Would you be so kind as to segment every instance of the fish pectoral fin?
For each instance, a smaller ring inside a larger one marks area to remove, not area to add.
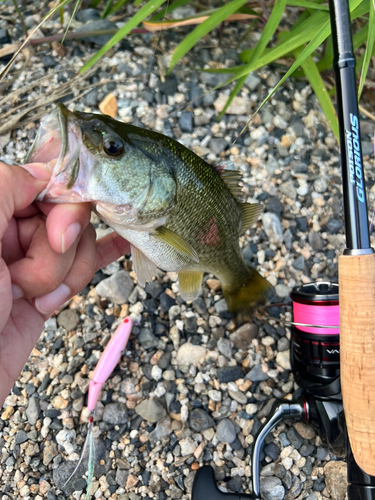
[[[152,278],[155,276],[157,267],[154,263],[135,246],[131,245],[131,252],[134,270],[137,276],[138,284],[144,287],[146,282],[152,282]]]
[[[192,248],[190,244],[177,234],[164,226],[160,226],[151,234],[160,241],[161,241],[173,247],[177,251],[183,255],[188,257],[196,263],[199,263],[199,259],[196,251]]]
[[[178,273],[179,287],[180,293],[182,297],[185,301],[193,301],[198,297],[199,291],[203,276],[203,272],[199,271],[181,271]]]
[[[240,206],[242,212],[241,235],[251,226],[256,222],[258,218],[262,211],[262,206],[258,203],[251,204],[249,203],[241,203]]]

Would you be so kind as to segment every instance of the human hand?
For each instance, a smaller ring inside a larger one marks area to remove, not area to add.
[[[131,250],[128,243],[114,232],[95,242],[95,231],[90,222],[90,208],[88,204],[61,204],[33,203],[38,194],[46,187],[50,174],[41,164],[32,164],[22,167],[6,165],[0,162],[0,364],[0,406],[10,391],[43,329],[44,322],[51,316],[53,312],[81,290],[92,278],[95,271],[107,265]]]

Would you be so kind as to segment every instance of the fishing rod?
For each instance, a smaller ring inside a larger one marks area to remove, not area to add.
[[[364,170],[363,166],[355,68],[355,60],[352,43],[348,0],[329,0],[334,56],[333,64],[335,73],[337,96],[337,105],[339,126],[346,238],[347,247],[339,258],[340,316],[340,350],[341,384],[345,417],[349,440],[355,461],[366,474],[375,476],[375,273],[375,256],[370,244]]]
[[[319,282],[296,287],[291,294],[293,309],[291,359],[292,372],[300,388],[294,395],[296,400],[276,402],[267,420],[254,438],[252,453],[252,494],[224,493],[218,489],[212,467],[205,466],[198,470],[193,486],[192,500],[256,500],[261,498],[260,487],[260,456],[265,437],[284,418],[301,419],[318,427],[321,435],[337,456],[343,456],[346,450],[348,473],[348,500],[375,500],[375,256],[370,246],[365,182],[362,155],[355,69],[355,59],[353,51],[348,0],[329,0],[334,57],[334,65],[337,93],[337,110],[339,125],[345,224],[347,248],[339,259],[339,285],[327,282]]]

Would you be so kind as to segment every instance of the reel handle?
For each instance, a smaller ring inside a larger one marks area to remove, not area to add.
[[[361,469],[371,476],[375,476],[375,254],[370,255],[343,255],[339,257],[340,347],[341,385],[344,409],[349,438],[355,460]]]
[[[214,471],[210,466],[202,466],[197,472],[194,480],[192,492],[192,500],[258,500],[259,497],[255,498],[252,495],[235,493],[223,493],[217,486]]]

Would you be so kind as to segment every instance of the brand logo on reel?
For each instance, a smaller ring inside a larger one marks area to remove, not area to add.
[[[358,117],[350,112],[351,131],[346,130],[346,139],[348,154],[348,160],[350,172],[350,180],[351,184],[356,185],[356,191],[358,200],[363,203],[365,200],[363,185],[363,171],[361,159],[360,148],[359,125]]]

